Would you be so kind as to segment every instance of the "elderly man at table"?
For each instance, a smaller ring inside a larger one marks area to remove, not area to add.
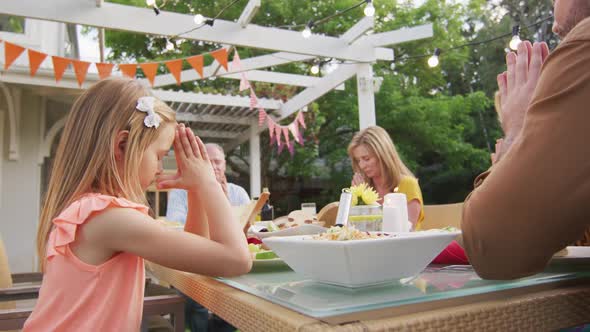
[[[541,272],[555,253],[570,244],[584,237],[590,223],[590,0],[555,0],[555,21],[553,29],[564,41],[543,61],[549,52],[543,44],[523,42],[519,47],[517,56],[512,53],[507,55],[508,72],[497,76],[502,98],[502,124],[505,134],[496,162],[488,171],[476,178],[476,188],[465,202],[462,224],[464,245],[471,263],[481,277],[492,279],[513,279]]]
[[[226,166],[226,162],[224,150],[220,145],[213,143],[207,143],[205,146],[215,173],[217,179],[232,206],[240,206],[250,203],[250,199],[246,191],[241,187],[232,183],[228,183],[225,176]],[[209,316],[208,310],[191,298],[185,295],[187,302],[185,306],[185,311],[186,323],[192,332],[211,331],[233,331],[236,329],[215,315]],[[188,208],[188,194],[185,190],[175,189],[170,191],[168,199],[166,219],[183,223],[186,223]]]
[[[217,180],[220,184],[229,201],[232,206],[238,206],[245,205],[250,203],[250,199],[245,189],[238,185],[227,182],[225,174],[226,168],[226,162],[224,150],[219,144],[212,143],[205,144]],[[181,189],[174,189],[169,192],[167,207],[166,220],[175,221],[185,223],[188,210],[188,196],[186,191]]]

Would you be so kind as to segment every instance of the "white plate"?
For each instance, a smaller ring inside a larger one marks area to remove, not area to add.
[[[277,236],[282,237],[286,236],[309,235],[317,234],[325,232],[327,228],[312,224],[304,224],[299,226],[287,228],[272,232],[260,232],[260,229],[267,228],[265,223],[258,223],[251,226],[249,230],[253,235],[261,239],[273,236]]]
[[[337,241],[315,240],[310,236],[270,237],[263,239],[264,243],[279,256],[296,272],[310,279],[321,282],[348,287],[360,287],[378,284],[416,275],[424,269],[461,231],[452,232],[441,230],[440,231],[393,233],[389,236],[375,239],[369,239],[346,241]]]
[[[567,264],[572,263],[590,263],[590,247],[580,246],[567,246],[567,254],[563,256],[552,256],[551,263]]]

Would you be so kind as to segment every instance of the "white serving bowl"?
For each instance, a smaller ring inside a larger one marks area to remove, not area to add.
[[[288,264],[294,271],[316,281],[348,287],[361,287],[388,282],[416,275],[421,272],[461,231],[428,230],[423,232],[387,233],[391,236],[374,239],[343,241],[314,240],[312,236],[266,237],[263,242]]]
[[[294,227],[287,228],[272,232],[260,232],[260,230],[267,227],[267,225],[262,223],[258,223],[251,226],[248,231],[260,239],[277,236],[280,237],[289,236],[310,235],[322,233],[328,229],[321,226],[313,224],[304,224]]]

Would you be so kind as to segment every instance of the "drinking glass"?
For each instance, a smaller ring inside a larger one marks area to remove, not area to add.
[[[301,209],[305,214],[310,216],[315,217],[317,212],[316,211],[316,203],[302,203],[301,205]]]

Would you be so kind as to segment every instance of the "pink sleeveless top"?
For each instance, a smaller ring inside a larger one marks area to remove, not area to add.
[[[123,252],[117,254],[102,264],[97,266],[84,263],[74,255],[69,246],[75,239],[77,228],[92,216],[108,208],[116,207],[131,208],[147,214],[149,210],[146,206],[131,202],[125,199],[98,194],[87,194],[67,207],[60,215],[53,220],[54,228],[49,236],[46,259],[46,269],[38,300],[32,314],[25,323],[23,331],[139,331],[143,307],[145,275],[143,258]]]

